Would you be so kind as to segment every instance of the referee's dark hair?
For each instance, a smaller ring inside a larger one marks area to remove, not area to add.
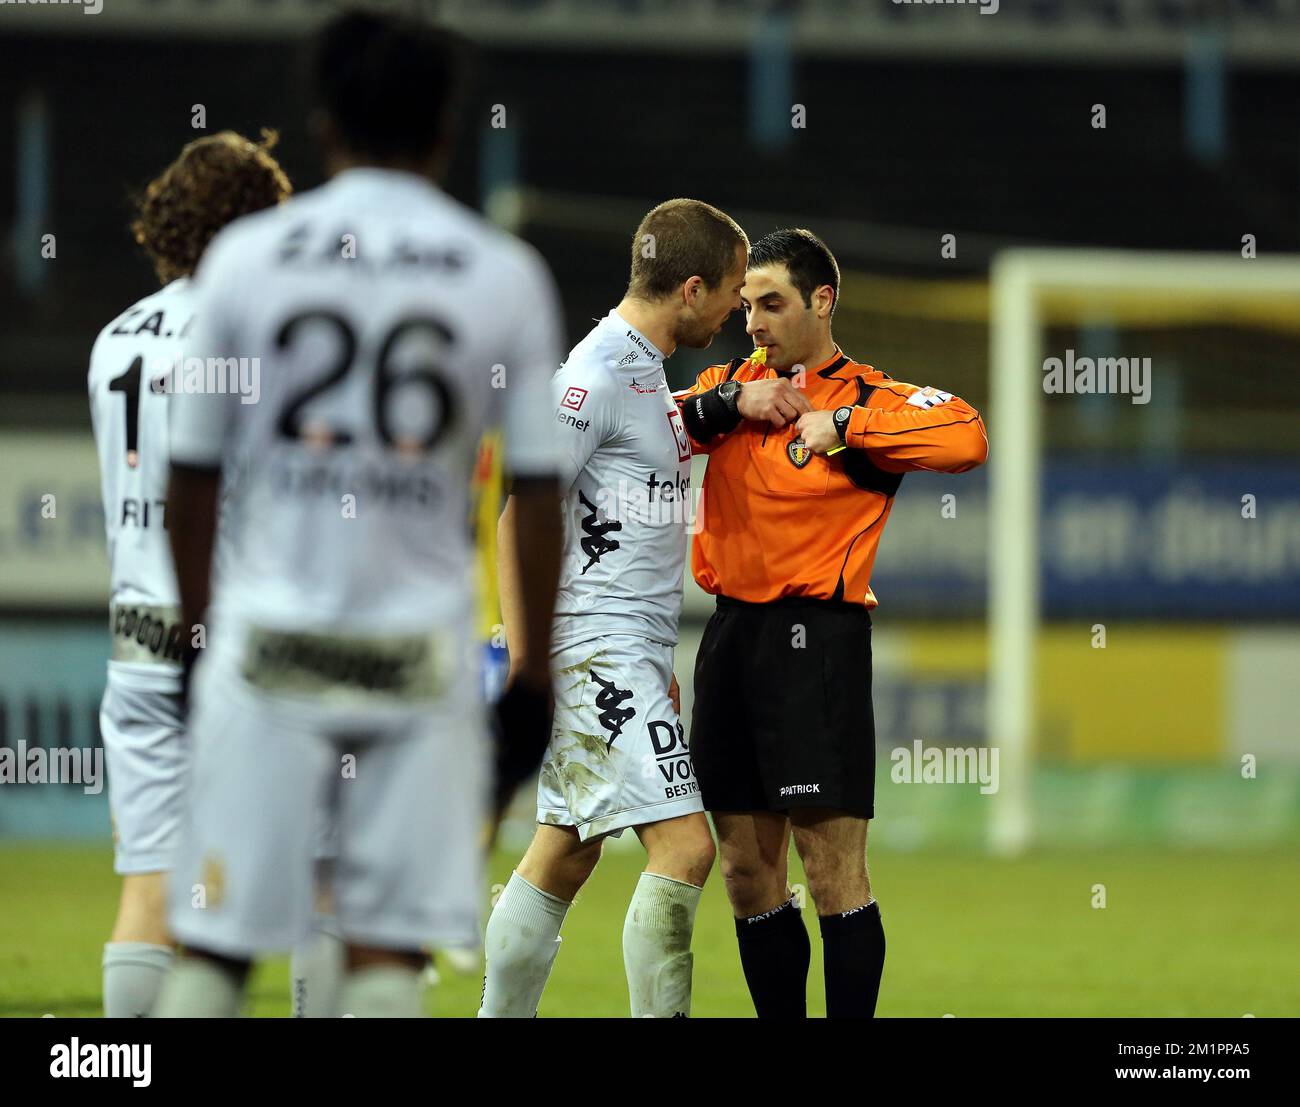
[[[828,285],[833,289],[832,314],[838,303],[840,288],[840,272],[835,258],[824,242],[809,230],[802,228],[788,228],[769,233],[752,244],[747,268],[753,269],[774,265],[784,265],[792,283],[802,296],[806,307],[811,307],[811,295],[817,288]]]
[[[317,108],[325,113],[347,152],[379,161],[418,161],[431,155],[447,140],[455,101],[464,77],[469,43],[453,33],[418,18],[352,9],[332,18],[315,37],[310,59],[311,82]]]

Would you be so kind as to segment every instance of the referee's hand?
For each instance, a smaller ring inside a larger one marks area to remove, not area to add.
[[[499,821],[518,787],[537,773],[550,740],[553,715],[553,703],[549,676],[518,673],[511,676],[494,710],[495,743],[494,818]]]
[[[843,445],[835,425],[833,411],[811,411],[800,416],[797,423],[797,429],[805,444],[815,455],[824,455],[836,447]]]
[[[769,422],[774,428],[781,428],[796,421],[801,414],[812,410],[812,406],[806,396],[787,379],[780,377],[744,383],[739,392],[737,409],[742,417],[749,420]]]

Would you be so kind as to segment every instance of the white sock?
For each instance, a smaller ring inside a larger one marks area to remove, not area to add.
[[[690,1017],[693,958],[690,949],[696,912],[702,888],[645,871],[641,876],[628,909],[623,935],[623,945],[632,1017]]]
[[[541,997],[560,946],[559,932],[570,904],[535,887],[514,872],[491,913],[485,936],[485,973],[480,1018],[532,1018],[536,1016]]]
[[[141,942],[110,942],[105,944],[102,962],[104,1018],[140,1018],[149,1016],[175,954],[170,946]]]
[[[154,1018],[237,1018],[243,995],[243,977],[238,973],[206,957],[177,957],[161,989],[153,1014]]]
[[[346,946],[338,929],[337,921],[331,916],[317,914],[313,919],[312,931],[292,952],[290,961],[292,1018],[327,1018],[335,1015],[338,995],[346,968]]]
[[[338,1005],[339,1013],[345,1017],[368,1018],[421,1018],[425,1016],[420,987],[420,971],[393,964],[369,966],[348,972],[344,978],[340,991]]]

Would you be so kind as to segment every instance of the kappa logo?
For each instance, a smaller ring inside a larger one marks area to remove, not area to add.
[[[809,462],[813,455],[811,450],[804,442],[802,437],[796,437],[787,444],[787,454],[789,459],[796,469],[803,469]]]
[[[581,526],[585,535],[580,542],[580,546],[589,559],[581,571],[582,576],[606,554],[619,549],[620,543],[605,536],[612,531],[621,531],[622,525],[620,521],[609,520],[601,521],[596,507],[579,490],[579,500],[590,513],[581,520]]]
[[[566,391],[562,400],[561,406],[568,408],[574,411],[579,411],[588,395],[588,390],[574,386],[570,386]]]
[[[638,358],[637,352],[629,352],[617,363],[617,367],[622,367],[634,363]]]
[[[615,686],[614,682],[604,680],[593,671],[590,671],[591,680],[600,685],[601,690],[597,695],[595,705],[599,711],[598,720],[600,724],[609,734],[607,751],[611,749],[614,742],[621,735],[623,726],[636,716],[636,709],[631,706],[625,708],[620,706],[625,700],[632,698],[633,692],[629,689],[621,689]]]

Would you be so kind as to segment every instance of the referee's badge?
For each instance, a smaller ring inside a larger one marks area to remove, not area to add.
[[[811,450],[804,442],[801,436],[793,439],[787,444],[787,454],[792,464],[798,469],[804,468],[808,463],[813,455]]]

